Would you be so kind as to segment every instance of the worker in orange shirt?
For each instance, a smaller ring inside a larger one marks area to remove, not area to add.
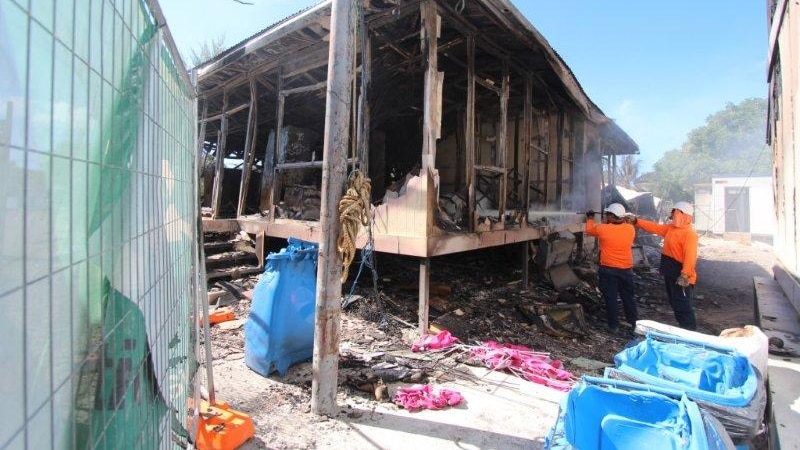
[[[635,236],[635,228],[625,220],[626,214],[625,208],[620,203],[614,203],[605,208],[606,224],[595,224],[594,219],[595,211],[588,211],[585,232],[589,235],[598,237],[600,251],[599,284],[600,290],[606,305],[608,327],[613,331],[617,331],[620,327],[617,297],[621,297],[626,319],[634,327],[637,320],[637,309],[634,297],[633,264],[633,258],[632,247]]]
[[[671,223],[665,224],[660,224],[643,219],[632,218],[632,222],[638,227],[648,232],[664,237],[660,269],[664,279],[668,298],[679,326],[685,329],[696,330],[696,319],[693,304],[692,292],[697,280],[696,266],[698,242],[698,236],[692,226],[693,207],[689,202],[680,201],[675,204],[670,216]]]

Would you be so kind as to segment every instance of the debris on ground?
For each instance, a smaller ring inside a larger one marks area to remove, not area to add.
[[[509,247],[436,258],[432,263],[430,288],[431,301],[429,334],[436,336],[445,331],[460,341],[441,351],[412,352],[410,346],[420,339],[416,326],[418,307],[418,262],[415,258],[377,254],[379,293],[374,293],[368,272],[345,300],[340,322],[339,403],[356,407],[341,412],[349,420],[366,420],[376,408],[400,408],[391,401],[398,389],[414,385],[457,386],[469,402],[468,391],[459,386],[470,386],[484,391],[485,379],[473,375],[474,370],[486,370],[483,362],[469,357],[469,348],[491,341],[527,347],[563,363],[555,369],[568,372],[575,378],[585,375],[598,375],[628,343],[630,336],[610,332],[605,327],[605,306],[597,288],[596,269],[590,258],[572,267],[580,282],[559,292],[553,286],[546,275],[531,272],[529,286],[522,286],[517,248]],[[238,408],[261,417],[281,417],[290,422],[313,423],[314,430],[322,427],[310,412],[312,367],[310,363],[295,364],[283,377],[274,374],[259,384],[241,377],[249,372],[244,363],[244,328],[231,321],[224,328],[218,325],[211,328],[212,351],[215,369],[227,392],[241,392]],[[743,325],[752,314],[752,302],[743,300],[734,280],[714,272],[706,261],[700,260],[698,269],[701,275],[696,304],[700,331],[717,335],[722,329]],[[656,268],[635,270],[634,276],[639,317],[674,324],[673,313],[664,295],[663,280]],[[232,308],[237,320],[247,320],[252,302],[252,291],[260,276],[251,275],[221,283],[212,279],[209,290],[217,293],[213,303]],[[291,436],[284,425],[257,424],[261,440],[274,448],[314,447],[314,436]],[[700,252],[726,251],[727,247],[705,245]],[[711,287],[705,283],[725,278],[725,286]],[[712,307],[715,301],[726,305],[723,310]],[[352,288],[348,281],[343,290],[350,293]],[[738,312],[748,306],[749,313]],[[237,389],[237,383],[248,383]]]

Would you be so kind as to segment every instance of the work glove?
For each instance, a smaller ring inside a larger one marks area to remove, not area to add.
[[[634,225],[637,223],[638,219],[636,215],[632,213],[626,213],[626,214],[624,218],[627,223]]]
[[[591,219],[595,217],[596,212],[592,210],[589,210],[585,212],[586,216],[586,217]]]
[[[689,287],[690,285],[689,279],[687,275],[683,274],[681,274],[678,278],[676,282],[676,284],[682,287]]]

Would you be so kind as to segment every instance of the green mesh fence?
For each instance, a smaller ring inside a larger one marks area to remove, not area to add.
[[[191,377],[195,369],[191,309],[195,297],[196,183],[194,172],[195,119],[193,95],[165,43],[162,29],[149,6],[153,0],[0,0],[0,307],[0,362],[0,448],[171,448],[184,439]]]

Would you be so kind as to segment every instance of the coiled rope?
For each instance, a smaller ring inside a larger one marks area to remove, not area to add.
[[[342,256],[342,275],[341,280],[344,284],[349,274],[349,268],[356,255],[356,240],[360,226],[368,226],[369,222],[371,186],[370,180],[364,177],[360,171],[354,171],[350,176],[347,190],[339,203],[339,218],[341,229],[337,242],[337,247]]]

